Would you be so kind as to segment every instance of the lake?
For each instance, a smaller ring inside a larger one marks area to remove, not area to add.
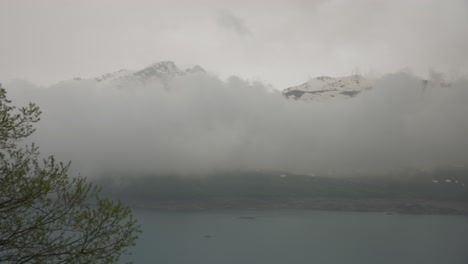
[[[378,213],[337,212],[302,210],[212,210],[186,211],[171,211],[134,209],[134,215],[142,226],[143,231],[136,247],[132,248],[134,264],[162,263],[167,264],[198,263],[203,264],[285,264],[336,264],[340,263],[353,264],[405,264],[430,263],[464,264],[468,263],[468,216],[405,215]]]

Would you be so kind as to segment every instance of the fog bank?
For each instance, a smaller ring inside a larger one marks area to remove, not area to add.
[[[303,172],[337,168],[349,169],[419,167],[427,167],[445,164],[466,164],[468,160],[468,89],[468,80],[455,80],[447,88],[435,77],[425,86],[421,80],[407,73],[396,73],[374,80],[372,90],[347,100],[324,102],[289,101],[276,92],[271,92],[263,83],[252,83],[233,76],[225,82],[212,75],[191,76],[174,79],[165,85],[156,81],[143,84],[128,83],[123,86],[103,85],[87,80],[62,82],[45,89],[39,89],[28,83],[19,81],[3,84],[15,105],[33,101],[39,105],[43,113],[37,131],[31,139],[39,145],[43,155],[53,154],[60,160],[72,160],[72,170],[90,176],[111,172],[119,172],[132,174],[153,173],[201,174],[225,170],[277,170]]]

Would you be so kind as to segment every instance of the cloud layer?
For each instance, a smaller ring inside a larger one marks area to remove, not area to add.
[[[53,154],[62,160],[73,160],[73,170],[90,175],[111,172],[121,172],[134,174],[170,172],[189,175],[224,170],[249,170],[256,169],[310,172],[327,169],[347,169],[420,167],[444,164],[466,164],[468,160],[468,118],[468,81],[456,80],[449,87],[440,87],[437,78],[431,79],[425,89],[421,80],[407,73],[396,73],[374,80],[374,89],[349,100],[307,103],[287,100],[277,93],[269,91],[262,83],[252,83],[236,77],[223,81],[213,76],[193,76],[173,79],[166,88],[158,82],[129,85],[125,87],[101,86],[92,81],[67,81],[45,89],[36,89],[22,82],[14,82],[4,85],[16,104],[23,104],[28,101],[36,102],[42,108],[43,116],[33,140],[40,146],[42,154]]]

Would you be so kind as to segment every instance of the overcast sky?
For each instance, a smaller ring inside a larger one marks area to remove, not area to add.
[[[15,78],[22,78],[41,84],[49,84],[74,77],[90,77],[124,68],[137,70],[156,61],[172,60],[179,64],[199,64],[207,70],[223,77],[237,75],[250,80],[260,80],[279,88],[300,84],[309,78],[321,75],[341,76],[350,74],[357,69],[364,74],[378,75],[410,68],[415,74],[424,75],[431,69],[441,70],[454,77],[466,74],[468,67],[468,0],[398,0],[394,1],[366,0],[246,0],[134,0],[130,1],[112,0],[82,0],[78,1],[58,0],[0,0],[0,82]]]

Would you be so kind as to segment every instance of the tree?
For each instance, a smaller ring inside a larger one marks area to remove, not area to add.
[[[131,210],[120,203],[99,197],[100,189],[90,183],[83,177],[69,177],[67,173],[70,163],[66,164],[56,161],[53,156],[40,161],[38,149],[34,144],[26,144],[22,142],[35,131],[33,124],[39,121],[40,111],[38,107],[31,103],[26,107],[16,108],[6,96],[6,90],[0,86],[0,262],[15,263],[112,263],[117,261],[122,254],[128,254],[128,247],[134,244],[140,232],[140,228],[132,217]]]

